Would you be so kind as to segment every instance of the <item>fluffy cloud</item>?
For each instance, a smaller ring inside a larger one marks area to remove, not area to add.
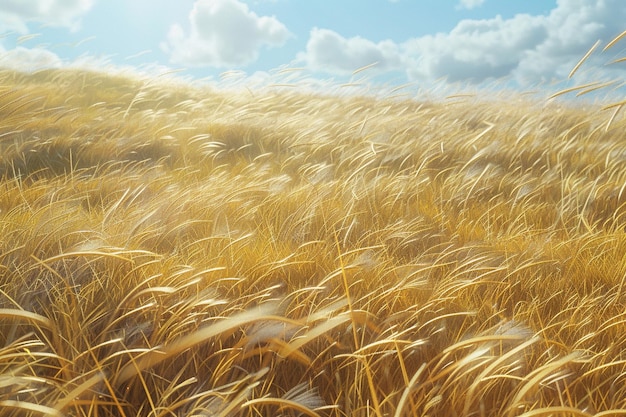
[[[479,7],[483,4],[484,4],[485,0],[461,0],[458,6],[457,7],[461,9],[473,9]]]
[[[196,0],[189,16],[190,26],[190,33],[186,34],[183,28],[179,25],[172,25],[166,40],[161,46],[164,51],[169,54],[172,62],[179,64],[191,66],[204,66],[229,67],[246,65],[253,62],[257,59],[262,46],[279,46],[284,44],[291,35],[285,26],[274,17],[259,16],[238,0]]]
[[[547,19],[548,36],[545,41],[528,50],[513,74],[520,78],[541,81],[548,81],[553,77],[563,78],[598,39],[606,43],[623,31],[626,18],[626,2],[619,0],[592,1],[588,0],[558,0],[558,7],[551,12]],[[595,67],[601,67],[607,60],[607,56],[603,60],[596,61]]]
[[[310,34],[305,53],[299,55],[299,60],[305,61],[311,69],[333,73],[348,74],[361,67],[375,63],[378,71],[399,69],[401,65],[401,58],[396,44],[391,41],[384,41],[376,43],[360,37],[346,38],[331,30],[314,28]]]
[[[54,53],[42,48],[35,48],[31,49],[22,47],[18,47],[7,51],[0,50],[0,68],[5,68],[23,71],[34,71],[46,68],[60,68],[63,64],[61,59]]]
[[[413,79],[433,79],[445,77],[451,82],[460,81],[480,82],[490,78],[500,78],[510,75],[525,58],[527,53],[546,41],[550,37],[546,17],[520,14],[510,19],[504,19],[499,16],[488,20],[462,20],[450,33],[427,36],[407,41],[404,45],[408,76]]]
[[[575,64],[599,38],[607,42],[623,30],[623,23],[626,19],[626,3],[621,0],[560,0],[548,16],[517,15],[509,19],[498,17],[487,20],[461,21],[450,33],[411,40],[406,43],[409,76],[414,79],[446,77],[451,81],[469,81],[478,82],[493,78],[510,76],[523,83],[536,83],[565,78]]]
[[[299,55],[300,61],[306,62],[311,69],[338,74],[344,74],[361,66],[380,61],[380,69],[404,69],[411,80],[426,82],[442,78],[452,82],[457,81],[475,83],[508,77],[524,85],[549,81],[555,78],[563,80],[576,63],[598,39],[607,42],[623,30],[623,23],[626,19],[626,2],[622,0],[557,0],[557,6],[547,15],[520,14],[507,19],[497,16],[490,19],[461,21],[449,32],[409,39],[402,43],[388,41],[377,43],[361,38],[346,38],[325,28],[312,30],[306,51]],[[477,0],[465,0],[464,5],[477,4]]]
[[[28,33],[27,22],[39,22],[49,24],[55,26],[61,26],[68,27],[73,30],[77,29],[80,17],[85,13],[90,10],[95,0],[3,0],[0,4],[0,27],[3,26],[7,29],[14,30],[21,33]]]

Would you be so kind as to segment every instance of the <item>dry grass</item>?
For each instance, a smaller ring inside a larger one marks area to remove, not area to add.
[[[466,97],[440,102],[321,96],[275,89],[235,94],[158,82],[67,71],[46,71],[28,75],[5,71],[0,73],[0,411],[2,416],[393,416],[603,416],[626,415],[626,147],[623,118],[616,117],[608,127],[606,114],[595,110],[516,98],[483,102]]]

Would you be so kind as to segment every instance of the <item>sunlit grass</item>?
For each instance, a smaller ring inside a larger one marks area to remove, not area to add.
[[[466,95],[440,101],[324,96],[277,88],[250,93],[234,93],[170,83],[64,70],[24,74],[0,71],[0,415],[5,416],[296,416],[529,416],[558,415],[602,416],[626,414],[626,147],[623,117],[618,114],[609,124],[601,106],[571,106],[519,97],[483,101]]]

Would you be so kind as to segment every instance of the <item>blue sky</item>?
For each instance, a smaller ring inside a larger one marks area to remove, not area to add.
[[[78,66],[106,70],[134,67],[158,73],[174,69],[189,77],[220,80],[220,74],[234,70],[250,79],[272,80],[277,68],[298,67],[310,79],[331,79],[343,82],[354,78],[353,71],[370,64],[377,64],[359,74],[373,83],[429,85],[440,81],[468,86],[503,83],[527,90],[566,79],[572,68],[597,40],[601,41],[600,47],[582,67],[577,82],[607,78],[625,79],[626,63],[606,64],[626,55],[626,40],[601,54],[602,46],[626,29],[626,0],[319,0],[3,0],[0,5],[0,65],[30,71],[46,67]]]

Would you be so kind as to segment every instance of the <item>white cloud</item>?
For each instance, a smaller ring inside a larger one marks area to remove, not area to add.
[[[71,60],[64,60],[53,52],[42,47],[28,48],[19,46],[15,48],[6,50],[0,44],[0,69],[8,69],[26,73],[46,69],[62,69],[66,68],[123,75],[134,77],[155,77],[172,79],[174,78],[181,79],[172,68],[157,64],[129,65],[121,65],[113,63],[109,57],[85,54]]]
[[[305,53],[299,54],[298,59],[306,62],[310,69],[317,71],[323,71],[331,73],[348,74],[361,67],[372,64],[377,63],[375,68],[379,71],[400,69],[401,65],[401,59],[398,46],[392,41],[388,40],[376,43],[360,37],[345,38],[332,30],[315,28],[311,30]]]
[[[578,61],[599,38],[605,43],[623,31],[623,23],[626,19],[626,2],[622,0],[557,0],[557,6],[547,15],[519,14],[506,19],[499,16],[483,20],[462,20],[449,32],[409,39],[401,43],[386,41],[378,43],[359,37],[347,39],[332,31],[325,29],[313,29],[306,50],[298,56],[300,61],[306,62],[311,69],[336,74],[343,74],[378,60],[380,69],[404,69],[411,81],[430,82],[443,77],[452,82],[479,83],[508,76],[523,85],[535,84],[556,79],[563,80]],[[605,56],[602,61],[595,61],[595,55],[585,66],[595,66],[605,72],[610,69],[601,65],[608,60]]]
[[[601,1],[585,0],[558,0],[558,7],[551,12],[547,19],[548,36],[545,41],[528,50],[513,74],[520,78],[541,81],[548,81],[553,77],[564,78],[581,58],[597,40],[601,40],[606,44],[614,37],[623,31],[626,18],[626,2],[619,0],[605,0]],[[595,66],[600,67],[608,60],[606,56],[601,60],[595,60]],[[592,67],[595,57],[591,61],[586,67]]]
[[[501,78],[512,74],[529,51],[534,49],[549,38],[549,30],[545,16],[533,16],[521,14],[509,19],[504,19],[500,16],[487,20],[462,20],[450,33],[425,36],[410,40],[404,45],[407,59],[407,73],[411,79],[436,79],[445,76],[450,82],[461,81],[480,82],[490,78]]]
[[[4,68],[28,72],[34,71],[47,68],[60,68],[63,64],[62,60],[57,55],[52,52],[42,48],[31,48],[18,47],[7,51],[0,50],[0,68]]]
[[[28,33],[28,22],[38,22],[52,25],[53,26],[61,26],[76,30],[78,27],[80,17],[92,8],[95,0],[3,0],[0,4],[0,27],[4,26],[5,29],[14,30],[20,33]]]
[[[459,9],[465,9],[470,10],[481,6],[484,4],[485,0],[460,0],[460,2],[457,7]]]
[[[170,55],[171,62],[191,66],[203,66],[226,67],[240,66],[249,64],[257,60],[261,46],[282,46],[291,35],[285,26],[275,17],[259,16],[249,9],[247,5],[237,0],[196,0],[189,16],[190,26],[190,33],[186,34],[183,28],[179,25],[172,25],[167,36],[167,41],[161,44],[161,48]]]
[[[622,0],[558,0],[556,8],[547,16],[518,15],[509,19],[496,18],[479,21],[461,21],[450,33],[439,37],[421,38],[408,43],[409,55],[416,58],[409,73],[415,78],[436,78],[446,76],[452,81],[461,80],[481,81],[491,78],[510,76],[523,83],[533,83],[549,81],[554,78],[563,80],[575,64],[598,39],[608,41],[623,30],[623,23],[626,19],[626,3]]]

